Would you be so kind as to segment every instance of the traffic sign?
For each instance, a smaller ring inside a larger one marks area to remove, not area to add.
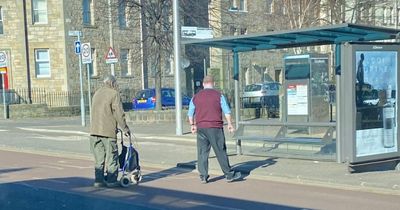
[[[117,59],[116,54],[113,48],[111,47],[110,47],[105,57],[106,61],[107,64],[116,63],[118,62],[118,57]]]
[[[82,43],[81,47],[82,53],[82,63],[84,64],[88,64],[92,63],[91,52],[91,48],[90,43]]]
[[[6,74],[7,72],[7,67],[0,67],[0,74]]]
[[[7,53],[4,51],[0,51],[0,67],[7,67]]]
[[[76,41],[74,42],[75,50],[75,54],[79,54],[77,55],[81,54],[81,42],[80,41]]]

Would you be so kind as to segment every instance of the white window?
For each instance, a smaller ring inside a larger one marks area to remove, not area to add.
[[[273,12],[273,0],[266,0],[266,6],[265,10],[267,14],[272,14]],[[284,5],[283,8],[285,9]]]
[[[128,49],[121,49],[120,55],[121,65],[121,76],[130,76],[132,71],[131,72],[132,65],[131,67],[130,56],[130,50]]]
[[[231,5],[229,9],[231,11],[247,11],[247,0],[232,0],[231,3]]]
[[[93,0],[84,0],[82,1],[83,23],[85,25],[93,25],[93,15],[94,15],[92,11],[93,11]]]
[[[47,0],[32,0],[32,16],[33,22],[34,24],[38,23],[47,24],[48,20],[47,7]]]
[[[35,49],[35,64],[36,76],[37,78],[50,77],[50,71],[51,73],[50,64],[50,60],[49,49]]]
[[[3,11],[1,5],[0,7],[0,34],[4,34],[3,23]]]

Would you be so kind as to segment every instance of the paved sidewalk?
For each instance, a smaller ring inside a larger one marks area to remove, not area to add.
[[[263,156],[235,155],[235,146],[230,134],[226,134],[228,140],[227,142],[231,165],[237,170],[247,174],[246,176],[253,178],[278,181],[282,182],[306,184],[324,186],[343,189],[356,190],[394,194],[400,195],[400,170],[392,170],[358,173],[349,173],[346,164],[340,164],[333,161],[324,161],[293,159],[278,157],[270,157],[266,151]],[[184,135],[180,136],[175,136],[176,128],[174,123],[132,124],[130,125],[134,134],[139,140],[139,144],[146,141],[147,139],[156,140],[161,143],[152,144],[152,147],[158,147],[162,154],[159,155],[155,154],[151,155],[143,154],[141,159],[142,165],[146,164],[153,167],[172,168],[178,165],[184,167],[195,167],[196,158],[195,141],[195,135],[189,133],[189,128],[185,122],[183,127]],[[68,131],[73,131],[80,135],[87,135],[88,128],[80,126],[79,118],[64,118],[60,119],[46,119],[16,120],[10,121],[19,125],[30,125],[34,124],[38,126],[48,124],[54,125],[58,129]],[[184,145],[188,145],[188,149],[177,152],[173,151],[163,150],[164,144],[176,143]],[[215,176],[221,175],[218,163],[213,156],[210,160],[210,167],[211,173]],[[0,128],[5,121],[0,121]],[[254,147],[258,145],[247,145]],[[89,155],[84,157],[91,158]]]

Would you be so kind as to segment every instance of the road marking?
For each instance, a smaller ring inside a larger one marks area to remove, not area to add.
[[[56,136],[58,137],[50,136],[46,136],[40,135],[42,136],[32,136],[32,138],[39,139],[49,140],[54,141],[83,141],[88,140],[88,137],[82,136]]]
[[[32,179],[43,181],[55,183],[66,184],[70,183],[66,181],[57,180],[53,180],[53,179],[46,178],[32,177]]]
[[[42,165],[43,167],[55,169],[60,170],[64,170],[64,168],[55,166],[49,165],[46,163],[42,163]]]
[[[9,130],[4,130],[0,129],[0,132],[4,132]]]
[[[234,208],[228,207],[216,205],[206,203],[197,201],[186,201],[186,203],[194,205],[198,205],[210,207],[215,208],[229,210],[242,210],[244,209]]]
[[[94,167],[92,166],[80,166],[67,164],[57,163],[49,163],[43,162],[41,163],[47,166],[57,167],[63,169],[64,169],[63,167],[75,168],[80,169],[89,169]]]
[[[90,135],[86,132],[79,131],[63,130],[53,130],[47,129],[31,128],[17,127],[18,129],[30,131],[42,132],[55,133],[64,133],[71,134],[86,135]]]

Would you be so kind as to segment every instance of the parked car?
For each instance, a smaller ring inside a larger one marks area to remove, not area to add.
[[[154,109],[156,105],[156,101],[155,90],[154,88],[150,89],[146,89],[139,91],[133,99],[132,102],[132,109],[136,110],[143,109]],[[162,88],[161,91],[161,99],[162,107],[163,109],[176,107],[175,106],[175,90],[171,88]],[[182,106],[186,107],[189,105],[191,98],[187,96],[182,96]]]
[[[269,83],[260,83],[252,84],[245,86],[243,93],[242,98],[243,107],[246,108],[262,108],[260,107],[279,110],[279,92],[281,84],[277,82],[271,82]]]

